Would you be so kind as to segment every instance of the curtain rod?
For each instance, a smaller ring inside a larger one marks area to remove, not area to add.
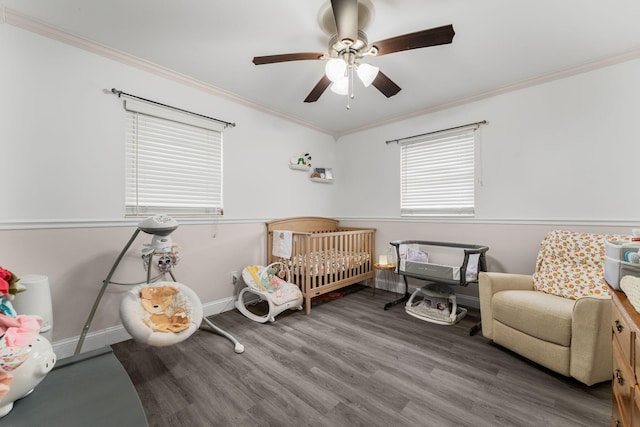
[[[401,141],[410,139],[418,137],[426,136],[442,132],[459,129],[471,126],[486,124],[489,123],[485,120],[481,121],[453,127],[436,131],[429,132],[402,138],[391,140],[386,140],[386,144],[394,143],[398,143]]]
[[[225,127],[234,127],[237,125],[235,123],[229,122],[211,117],[179,108],[175,107],[151,100],[134,95],[112,88],[111,92],[119,97],[124,96],[140,100],[156,105],[172,109],[178,111],[196,116],[221,123],[225,125]]]

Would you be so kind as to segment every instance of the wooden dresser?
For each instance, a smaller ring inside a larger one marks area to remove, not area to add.
[[[621,427],[626,426],[640,426],[640,388],[638,384],[640,380],[640,317],[623,292],[612,290],[613,305],[612,309],[613,355],[612,378],[612,409],[611,426]]]

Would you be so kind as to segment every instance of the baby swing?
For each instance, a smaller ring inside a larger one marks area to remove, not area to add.
[[[116,260],[102,286],[82,331],[74,354],[79,354],[102,296],[109,284],[126,285],[110,281],[120,262],[140,231],[153,235],[152,242],[143,249],[142,256],[147,273],[146,282],[139,283],[125,294],[120,305],[120,315],[125,329],[136,340],[154,346],[166,346],[176,344],[190,337],[204,323],[215,332],[225,337],[234,343],[234,352],[239,353],[244,352],[244,347],[233,336],[216,326],[203,315],[202,304],[196,293],[187,286],[176,281],[172,271],[178,260],[178,254],[169,236],[179,225],[172,217],[158,215],[142,221]],[[151,278],[152,260],[155,255],[159,257],[156,267],[161,274]],[[159,281],[167,272],[173,281]]]
[[[282,262],[275,262],[265,267],[261,266],[250,266],[243,269],[242,274],[243,280],[247,286],[241,290],[235,303],[236,308],[244,315],[248,318],[259,323],[274,322],[277,315],[288,309],[293,309],[302,310],[303,306],[303,295],[299,288],[294,284],[290,283],[290,271]],[[244,295],[248,293],[255,295],[261,300],[268,302],[268,313],[263,316],[259,316],[248,310],[244,301]]]

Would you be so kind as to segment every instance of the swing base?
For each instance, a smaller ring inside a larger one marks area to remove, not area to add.
[[[420,288],[416,289],[405,305],[405,311],[410,315],[421,320],[442,325],[454,325],[467,315],[467,309],[462,307],[457,306],[455,293],[446,285],[430,284]]]

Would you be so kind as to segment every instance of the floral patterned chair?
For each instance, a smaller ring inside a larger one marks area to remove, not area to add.
[[[610,380],[612,360],[611,333],[611,302],[603,272],[605,240],[621,238],[617,236],[560,231],[556,230],[549,233],[542,242],[534,274],[530,275],[484,272],[479,274],[479,292],[483,335],[496,343],[517,353],[534,362],[560,374],[572,377],[587,385]]]

